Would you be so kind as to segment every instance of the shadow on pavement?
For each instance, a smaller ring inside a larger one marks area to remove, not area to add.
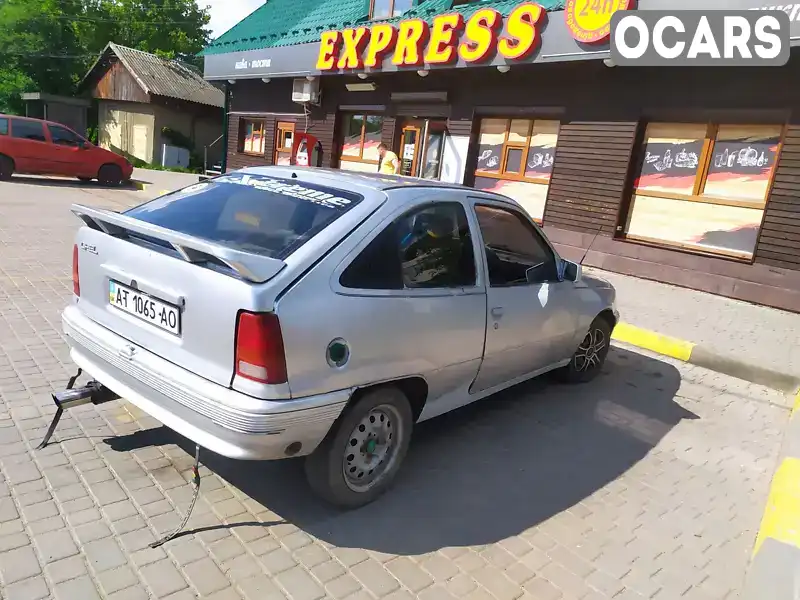
[[[546,378],[535,380],[418,426],[407,458],[394,487],[375,503],[351,512],[339,512],[313,497],[304,479],[302,460],[255,463],[229,460],[207,451],[201,458],[207,467],[262,505],[308,533],[337,546],[363,548],[392,554],[417,555],[446,547],[490,544],[520,533],[565,510],[607,485],[643,458],[681,420],[699,418],[673,401],[680,384],[680,373],[672,365],[615,347],[609,355],[605,371],[594,383],[577,386],[559,385]],[[180,444],[191,456],[194,445],[165,427],[108,440],[116,450],[126,451],[149,445]]]
[[[129,190],[138,191],[133,181],[126,182],[118,186],[105,185],[95,180],[85,182],[77,179],[43,176],[36,176],[14,175],[9,182],[45,187],[66,188],[93,189],[110,189]],[[137,182],[147,184],[147,182],[136,180]]]

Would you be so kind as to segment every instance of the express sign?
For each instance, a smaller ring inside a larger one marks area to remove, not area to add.
[[[420,19],[407,19],[395,25],[384,23],[323,33],[316,67],[319,71],[372,69],[379,68],[390,54],[392,64],[399,67],[420,67],[424,65],[446,65],[455,63],[460,59],[469,64],[478,64],[488,60],[496,52],[509,61],[524,60],[536,51],[541,41],[540,32],[546,10],[536,3],[525,3],[516,7],[505,20],[496,9],[486,8],[478,10],[467,20],[459,13],[442,14],[434,18],[432,26]],[[506,35],[500,37],[505,25]]]

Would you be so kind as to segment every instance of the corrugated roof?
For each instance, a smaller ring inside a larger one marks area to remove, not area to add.
[[[227,32],[215,40],[204,50],[203,54],[217,54],[317,42],[323,31],[345,28],[368,20],[370,0],[267,0],[267,2]],[[401,16],[388,21],[393,22],[408,18],[421,18],[429,22],[437,15],[453,11],[463,13],[466,18],[480,8],[491,7],[499,11],[503,16],[507,16],[523,0],[480,0],[453,7],[453,0],[420,0],[413,8]],[[564,0],[540,0],[540,4],[548,11],[561,10],[564,6]]]
[[[168,60],[149,53],[116,44],[112,42],[106,48],[98,61],[89,72],[89,76],[109,50],[115,54],[143,89],[146,93],[218,107],[224,107],[224,92],[203,79],[202,74],[190,66],[177,60]]]

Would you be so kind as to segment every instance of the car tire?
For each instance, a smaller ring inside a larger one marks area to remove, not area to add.
[[[98,173],[98,180],[102,185],[113,186],[118,186],[122,183],[123,177],[122,169],[118,165],[110,164],[106,164],[101,167]]]
[[[345,411],[320,445],[305,461],[306,476],[313,491],[324,500],[342,509],[354,509],[372,502],[384,493],[391,486],[408,450],[410,442],[414,419],[410,403],[404,393],[394,386],[385,386],[368,391]]]
[[[15,166],[13,160],[6,156],[0,154],[0,180],[10,180],[14,172]]]
[[[599,316],[592,323],[589,330],[571,359],[568,365],[556,371],[557,377],[566,383],[585,383],[591,381],[601,372],[610,349],[611,335],[611,327],[606,318]]]

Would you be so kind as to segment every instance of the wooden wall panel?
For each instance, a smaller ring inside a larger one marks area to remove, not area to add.
[[[632,152],[637,130],[637,122],[564,121],[561,125],[544,217],[544,224],[570,230],[614,236],[620,206],[628,179]]]
[[[755,262],[773,266],[800,270],[800,125],[788,126],[774,181],[766,208],[764,220],[755,253]]]
[[[147,103],[151,102],[149,96],[142,88],[121,62],[118,61],[113,63],[100,79],[97,83],[92,91],[92,97],[100,99]]]

